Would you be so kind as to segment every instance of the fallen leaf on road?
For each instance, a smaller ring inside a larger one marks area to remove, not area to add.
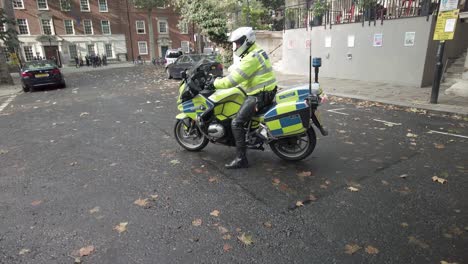
[[[347,190],[349,190],[353,192],[358,192],[359,190],[360,189],[351,186],[347,188],[349,189]]]
[[[8,150],[0,149],[0,155],[2,155],[8,153]]]
[[[457,236],[459,236],[463,234],[464,233],[463,230],[458,227],[454,226],[451,227],[449,232],[454,235]]]
[[[407,133],[407,135],[406,136],[410,138],[417,138],[418,136],[418,135],[411,133]]]
[[[265,222],[264,221],[263,226],[267,228],[272,228],[272,224],[269,222]]]
[[[180,164],[180,161],[176,160],[172,160],[169,162],[173,165]]]
[[[228,232],[228,229],[222,226],[218,226],[218,231],[222,234],[224,234]]]
[[[19,251],[19,255],[24,255],[30,252],[30,249],[24,248]]]
[[[119,233],[125,232],[127,229],[128,222],[123,222],[119,224],[114,227],[114,231],[115,230]]]
[[[443,144],[434,143],[434,147],[438,149],[444,149],[445,147],[445,145]]]
[[[312,175],[312,172],[310,171],[304,171],[297,173],[297,176],[300,177],[308,177]]]
[[[273,185],[279,185],[280,183],[280,179],[276,178],[275,177],[272,181]]]
[[[443,260],[439,262],[441,263],[439,264],[459,264],[456,262],[448,262]]]
[[[92,214],[96,213],[100,211],[100,207],[98,206],[95,207],[89,210],[89,213]]]
[[[408,177],[408,175],[406,174],[402,174],[404,175],[400,175],[399,177],[404,179]]]
[[[327,185],[323,184],[321,184],[320,187],[322,189],[326,189],[329,187]]]
[[[389,185],[389,183],[387,181],[383,180],[381,181],[383,185]]]
[[[204,169],[199,168],[195,168],[194,171],[196,173],[200,174],[206,172]]]
[[[94,246],[91,245],[91,246],[84,247],[79,250],[79,256],[81,257],[90,255],[94,250],[95,249]]]
[[[447,183],[447,180],[439,177],[437,176],[433,176],[432,179],[432,181],[437,182],[441,184],[443,184]]]
[[[409,236],[408,238],[408,242],[411,244],[417,245],[418,246],[424,249],[430,248],[429,247],[429,245],[413,236]]]
[[[405,222],[404,222],[400,224],[402,225],[401,226],[405,228],[409,226],[409,224]]]
[[[362,248],[359,245],[355,244],[347,244],[345,247],[345,253],[351,255],[360,250]]]
[[[86,116],[90,114],[87,112],[82,112],[80,115],[80,117]]]
[[[220,212],[218,210],[214,210],[209,214],[212,216],[218,217]]]
[[[224,252],[229,252],[232,248],[233,247],[228,244],[224,244],[223,248]]]
[[[244,245],[248,245],[247,246],[252,244],[253,242],[252,237],[251,235],[247,235],[244,233],[242,233],[242,235],[237,237],[239,241],[241,241]]]
[[[316,201],[317,199],[315,195],[311,194],[308,196],[307,202],[308,201]]]
[[[150,196],[152,200],[156,200],[159,196],[160,195],[150,195]]]
[[[147,121],[142,121],[139,123],[143,124],[147,123]]]
[[[201,226],[202,222],[202,219],[195,219],[192,221],[192,225],[195,226]]]
[[[380,253],[378,252],[380,251],[376,248],[371,246],[367,246],[365,249],[365,252],[372,255]]]
[[[148,205],[148,201],[147,197],[146,199],[142,199],[140,198],[136,200],[135,199],[134,204],[140,206],[140,207],[144,207],[144,206]]]
[[[303,202],[301,201],[297,201],[296,203],[296,207],[300,207],[304,206]]]
[[[35,200],[31,202],[32,207],[33,206],[37,206],[41,204],[42,202],[42,200]]]
[[[81,263],[81,258],[79,257],[75,257],[74,260],[74,264],[81,264],[82,262]]]
[[[210,183],[217,182],[219,181],[217,177],[210,177],[208,180]]]

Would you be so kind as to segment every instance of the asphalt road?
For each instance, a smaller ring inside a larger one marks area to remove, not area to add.
[[[165,80],[162,73],[150,67],[134,68],[67,74],[68,88],[19,94],[0,111],[0,263],[73,263],[80,254],[82,263],[396,263],[468,263],[468,123],[466,118],[429,115],[422,112],[336,98],[322,107],[323,120],[331,132],[328,137],[320,136],[315,151],[304,161],[291,163],[280,160],[268,149],[264,152],[249,151],[250,169],[227,172],[222,165],[234,155],[234,149],[211,144],[200,153],[189,153],[177,145],[172,133],[177,111],[175,103],[178,81]],[[433,176],[439,177],[444,184],[432,180]],[[6,102],[7,98],[0,98],[0,105]]]

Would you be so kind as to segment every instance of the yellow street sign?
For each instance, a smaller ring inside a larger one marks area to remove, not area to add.
[[[439,12],[437,19],[437,22],[435,27],[434,36],[433,40],[440,40],[444,41],[447,40],[451,40],[454,38],[454,34],[459,14],[459,9],[454,10],[450,11]]]

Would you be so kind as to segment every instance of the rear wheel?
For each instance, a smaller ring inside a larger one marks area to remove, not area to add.
[[[182,120],[177,120],[175,125],[174,130],[175,137],[178,143],[184,148],[190,151],[199,151],[205,148],[209,141],[200,131],[198,126],[191,130],[187,128]]]
[[[23,84],[22,88],[25,93],[30,91],[30,88],[28,86],[24,85]]]
[[[316,144],[316,136],[315,132],[311,126],[304,134],[280,139],[270,143],[270,147],[275,154],[282,159],[289,161],[298,161],[303,159],[307,157],[312,153],[315,148]]]

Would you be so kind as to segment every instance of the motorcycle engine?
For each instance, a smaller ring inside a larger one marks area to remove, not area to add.
[[[208,128],[208,135],[212,137],[217,139],[221,138],[225,135],[225,131],[224,127],[220,124],[216,124],[210,124]]]

